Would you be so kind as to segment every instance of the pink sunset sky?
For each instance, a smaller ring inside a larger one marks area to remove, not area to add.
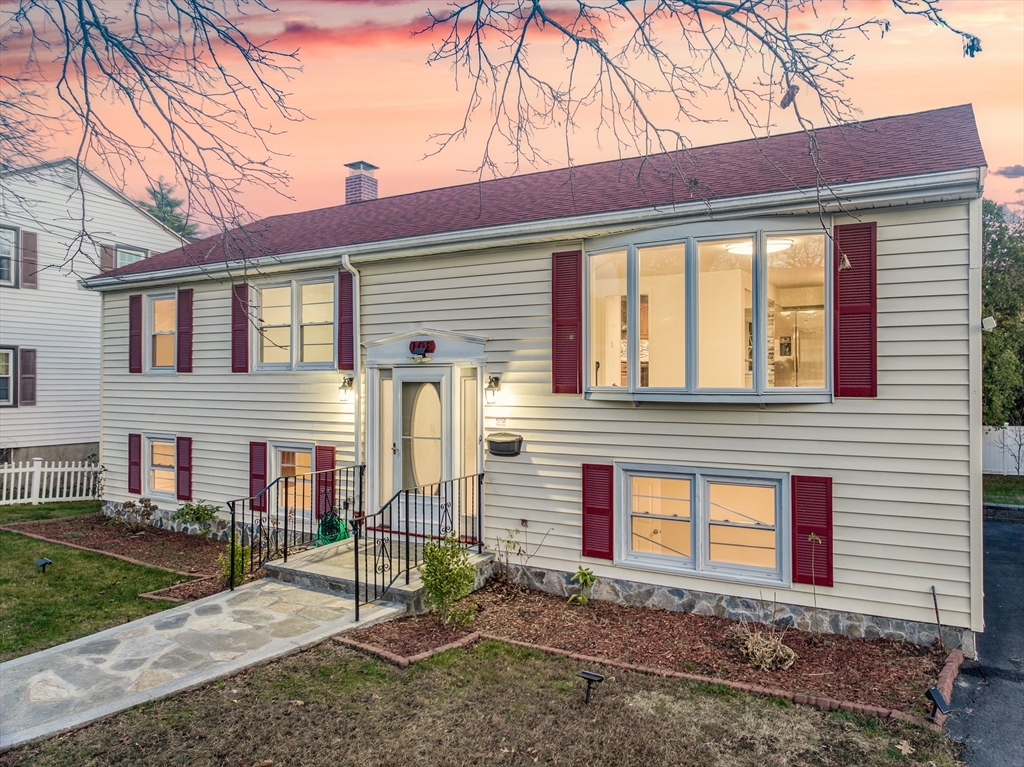
[[[426,8],[443,9],[444,0],[279,0],[277,13],[254,15],[244,26],[256,39],[274,39],[273,47],[283,51],[298,48],[303,71],[287,84],[291,104],[310,116],[305,122],[277,125],[287,131],[272,146],[287,156],[277,161],[293,178],[285,199],[265,190],[249,192],[245,203],[255,215],[264,216],[343,203],[345,163],[363,159],[377,165],[381,197],[476,180],[487,122],[481,112],[466,140],[432,157],[430,135],[457,127],[466,105],[466,90],[456,90],[453,73],[446,67],[425,65],[436,36],[411,34],[426,25]],[[1019,0],[948,0],[942,5],[950,24],[980,37],[983,50],[976,58],[964,58],[960,37],[920,19],[901,15],[888,0],[847,0],[845,13],[840,0],[826,0],[818,5],[820,19],[877,14],[894,22],[885,39],[851,37],[844,42],[845,52],[855,54],[847,94],[864,119],[900,114],[965,103],[973,103],[989,167],[985,196],[1021,210],[1024,182],[1024,3]],[[748,126],[736,116],[711,104],[714,116],[727,118],[725,122],[681,126],[693,146],[752,137]],[[617,150],[584,128],[571,138],[574,163],[617,158]],[[542,139],[553,167],[566,165],[565,133],[556,128]],[[792,110],[775,112],[774,134],[798,129]],[[556,52],[536,50],[534,63],[564,68]],[[74,150],[70,145],[54,148],[57,156]],[[141,198],[143,189],[132,190],[132,196]]]

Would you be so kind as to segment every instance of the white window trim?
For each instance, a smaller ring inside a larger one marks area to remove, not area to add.
[[[255,321],[251,323],[250,344],[254,372],[332,371],[337,370],[338,344],[338,287],[336,275],[321,275],[288,280],[268,282],[254,287],[256,298],[254,305],[256,309]],[[333,286],[334,304],[333,316],[331,321],[333,351],[331,360],[327,362],[299,362],[301,338],[301,289],[303,285],[328,283]],[[291,321],[288,363],[265,363],[261,361],[262,325],[259,319],[262,313],[262,290],[290,286],[291,294]]]
[[[790,221],[786,227],[771,221],[756,222],[754,228],[747,222],[736,222],[671,229],[671,233],[649,239],[612,238],[612,243],[585,248],[583,270],[583,362],[585,399],[635,402],[722,402],[829,403],[833,401],[833,265],[832,226],[825,231],[806,222]],[[627,356],[628,386],[622,388],[592,385],[591,256],[622,251],[627,252],[627,313],[630,318],[638,316],[639,274],[638,250],[645,248],[685,243],[686,253],[686,359],[687,385],[681,388],[639,387],[639,329],[636,321],[627,324]],[[824,245],[825,374],[825,388],[768,388],[767,383],[767,261],[765,257],[767,237],[825,235]],[[754,249],[752,269],[752,316],[754,320],[754,355],[753,388],[748,390],[702,388],[698,387],[698,277],[699,269],[697,247],[698,242],[753,237]]]
[[[142,460],[143,480],[144,496],[163,500],[177,500],[177,435],[162,433],[146,433],[142,435],[143,441],[143,456]],[[170,442],[173,448],[173,460],[172,469],[174,480],[174,491],[170,493],[155,490],[152,485],[151,475],[152,465],[152,442]]]
[[[754,470],[741,470],[644,463],[616,463],[615,478],[617,507],[615,511],[616,525],[615,564],[621,567],[708,579],[784,588],[791,587],[790,504],[790,477],[789,473]],[[732,484],[774,485],[776,489],[775,527],[776,537],[776,567],[774,571],[740,565],[727,565],[709,561],[709,530],[708,483],[720,481]],[[691,554],[689,558],[634,552],[631,548],[631,488],[629,479],[633,476],[665,477],[691,480]]]
[[[177,315],[178,307],[178,295],[176,290],[145,294],[144,299],[144,337],[143,342],[144,370],[147,375],[168,376],[177,375],[178,329]],[[174,332],[174,363],[168,367],[154,367],[153,362],[154,306],[155,300],[173,298],[175,303]]]
[[[13,245],[13,251],[10,258],[11,260],[10,271],[11,269],[10,279],[0,279],[0,287],[7,287],[16,288],[19,284],[18,279],[20,271],[21,253],[20,228],[9,226],[0,226],[0,230],[11,232],[14,238]]]
[[[10,379],[10,383],[8,391],[9,397],[5,400],[0,400],[0,407],[7,408],[18,407],[17,395],[18,375],[18,347],[10,346],[4,346],[0,348],[0,354],[6,354],[10,356],[7,375]]]

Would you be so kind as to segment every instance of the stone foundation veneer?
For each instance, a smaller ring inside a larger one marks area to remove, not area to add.
[[[814,609],[787,604],[756,600],[617,579],[598,578],[591,594],[596,599],[625,605],[649,607],[761,623],[769,623],[808,631],[812,629],[812,619],[819,631],[856,638],[881,638],[904,641],[926,646],[934,644],[938,634],[936,624],[910,621],[853,613],[819,609],[816,618]],[[572,573],[508,564],[508,575],[511,580],[533,589],[565,597],[579,590],[571,582]],[[946,650],[959,649],[968,657],[976,657],[974,632],[965,628],[942,626],[942,639]]]
[[[185,523],[172,520],[172,515],[176,513],[177,508],[166,509],[157,507],[150,520],[150,525],[156,528],[177,532],[184,532],[190,534],[199,534],[205,529],[209,530],[208,539],[226,542],[230,541],[230,516],[225,512],[220,512],[217,519],[203,525]],[[104,500],[101,505],[102,513],[113,518],[123,519],[124,515],[122,502]]]

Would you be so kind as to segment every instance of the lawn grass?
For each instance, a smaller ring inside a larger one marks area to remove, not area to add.
[[[97,500],[89,500],[85,501],[50,503],[35,505],[0,506],[0,525],[11,524],[20,522],[42,520],[97,513],[101,511],[101,502]]]
[[[74,733],[0,755],[0,767],[60,767],[174,765],[275,765],[366,765],[512,765],[603,765],[764,767],[846,765],[869,767],[921,766],[954,767],[955,747],[938,733],[894,721],[824,712],[805,706],[780,706],[771,699],[739,693],[723,695],[698,684],[594,667],[607,675],[589,706],[583,704],[584,686],[578,662],[489,641],[465,650],[452,650],[403,670],[359,654],[330,641],[310,650],[245,672],[202,689],[132,709]]]
[[[984,499],[985,503],[1024,505],[1024,476],[1017,476],[986,474],[983,477]]]
[[[96,553],[86,552],[0,530],[0,662],[78,638],[171,607],[174,603],[138,598],[138,594],[166,587],[185,579],[175,574],[135,565]],[[53,561],[44,574],[33,562],[44,557]],[[64,509],[54,511],[54,516],[68,516],[68,507],[81,504],[66,504]],[[88,513],[96,509],[90,508],[75,513]]]

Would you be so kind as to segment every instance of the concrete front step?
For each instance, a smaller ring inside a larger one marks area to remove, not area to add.
[[[288,555],[288,561],[278,560],[267,563],[264,568],[268,578],[310,589],[352,597],[356,594],[354,570],[354,540],[349,540]],[[421,614],[428,611],[424,601],[424,587],[418,571],[414,567],[409,574],[409,584],[405,582],[404,548],[396,543],[394,549],[395,555],[390,561],[391,571],[397,579],[380,599],[385,602],[404,606],[409,614]],[[474,591],[483,587],[494,572],[495,555],[489,551],[480,554],[470,551],[470,561],[476,569]],[[363,601],[373,596],[372,586],[368,591],[365,582],[367,573],[374,574],[372,548],[362,543],[359,555],[360,590]],[[415,561],[418,552],[410,552],[410,558]]]

